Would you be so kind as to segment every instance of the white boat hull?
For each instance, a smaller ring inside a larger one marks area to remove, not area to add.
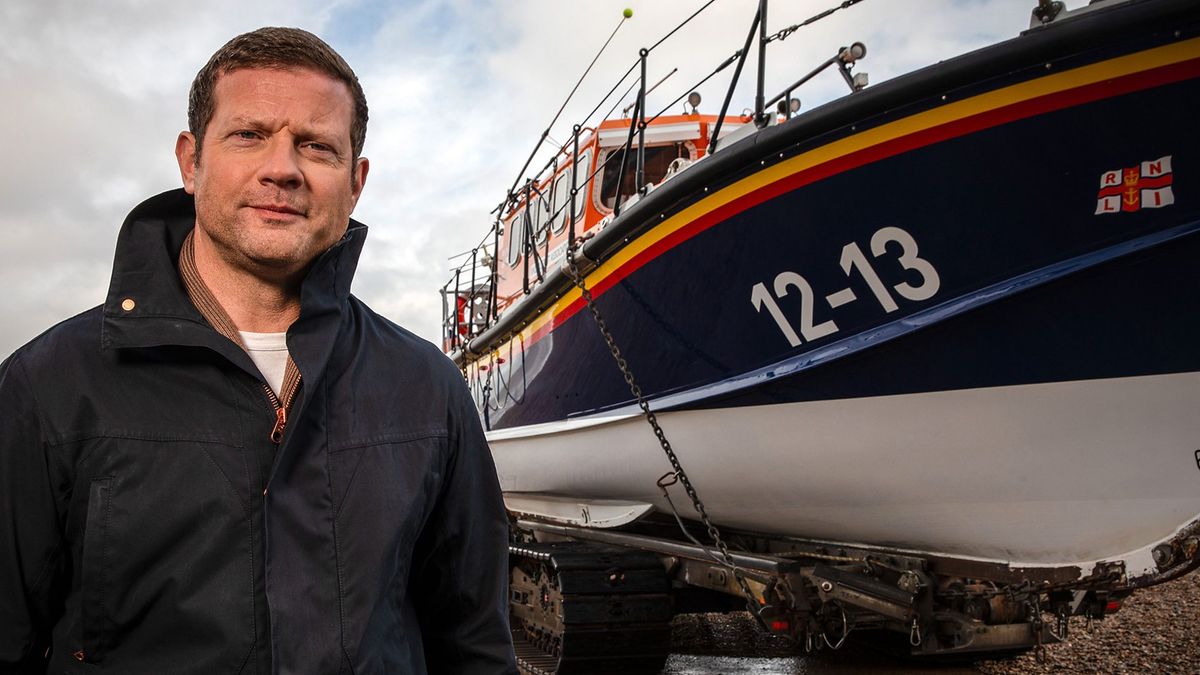
[[[1094,562],[1124,560],[1131,578],[1155,570],[1149,549],[1200,517],[1200,372],[664,413],[658,418],[713,520],[723,526],[764,533],[897,548],[1026,566],[1080,565],[1085,574]],[[530,426],[488,433],[503,490],[507,493],[536,493],[648,502],[665,511],[669,509],[654,481],[672,469],[645,421],[636,415]],[[693,515],[681,488],[672,494],[684,517]]]

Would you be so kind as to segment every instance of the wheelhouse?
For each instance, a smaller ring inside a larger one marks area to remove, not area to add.
[[[636,137],[631,143],[629,119],[614,119],[580,132],[578,148],[564,146],[538,178],[528,180],[508,197],[497,219],[492,246],[473,253],[473,259],[457,271],[451,285],[444,289],[446,300],[443,346],[447,351],[485,329],[498,316],[537,286],[551,268],[562,263],[570,241],[610,222],[624,206],[639,198]],[[642,192],[651,191],[706,155],[718,116],[694,113],[660,117],[648,123],[644,135]],[[720,127],[721,138],[750,122],[740,117],[727,117]]]

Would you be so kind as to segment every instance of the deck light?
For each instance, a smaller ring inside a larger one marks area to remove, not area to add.
[[[780,100],[777,106],[777,110],[780,115],[790,116],[798,113],[801,108],[801,101],[797,98],[792,97],[786,101]]]
[[[866,56],[867,49],[864,43],[860,42],[854,42],[850,47],[843,49],[839,56],[843,63],[852,64]]]
[[[700,94],[694,91],[688,94],[687,101],[688,105],[692,107],[691,114],[697,114],[697,107],[701,102],[702,99]]]

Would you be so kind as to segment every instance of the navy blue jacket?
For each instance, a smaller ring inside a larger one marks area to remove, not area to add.
[[[491,457],[465,386],[454,365],[429,344],[372,312],[348,291],[367,228],[352,221],[344,238],[315,262],[302,285],[301,315],[288,332],[288,348],[304,379],[280,445],[269,439],[276,418],[256,367],[242,349],[210,327],[188,299],[177,273],[177,254],[195,219],[192,198],[179,189],[151,198],[131,212],[119,236],[111,287],[105,305],[68,320],[16,351],[0,369],[0,672],[141,673],[515,673],[507,616],[507,524]]]

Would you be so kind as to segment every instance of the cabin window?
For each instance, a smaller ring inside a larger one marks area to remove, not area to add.
[[[572,168],[568,166],[555,179],[551,193],[551,204],[549,214],[557,214],[550,223],[553,233],[561,233],[569,222],[572,214],[567,206],[570,200]],[[576,182],[579,187],[574,202],[574,213],[577,223],[581,224],[583,219],[588,175],[590,168],[590,153],[585,152],[580,155],[578,168],[576,170]]]
[[[624,162],[625,166],[619,192],[621,204],[636,193],[636,169],[637,153],[636,148],[631,148],[630,155],[626,158],[624,146],[608,151],[605,156],[607,163],[601,173],[598,204],[605,209],[612,210],[616,202],[618,191],[617,180],[621,170],[620,163]],[[681,157],[690,159],[689,149],[682,141],[671,144],[645,147],[645,180],[647,184],[657,184],[663,180],[672,161]]]
[[[537,191],[531,191],[530,195],[533,207],[528,210],[531,218],[530,229],[535,235],[535,240],[540,239],[538,235],[545,211],[545,203]]]
[[[580,155],[579,166],[577,170],[577,181],[578,189],[574,206],[575,215],[577,222],[582,223],[585,209],[587,189],[591,169],[590,160],[590,151]],[[569,178],[567,194],[569,195]]]
[[[535,234],[535,240],[539,245],[546,243],[550,228],[550,224],[549,220],[553,214],[551,207],[551,193],[552,183],[549,183],[544,187],[544,191],[539,195],[535,193],[534,198],[534,214],[533,231]]]
[[[564,226],[571,216],[564,207],[569,198],[570,186],[570,168],[560,174],[553,184],[551,206],[552,219],[550,225],[555,233],[561,232]]]
[[[524,208],[516,212],[508,223],[509,235],[509,242],[508,261],[510,266],[516,266],[522,254],[522,250],[524,243],[525,228],[524,217]]]

